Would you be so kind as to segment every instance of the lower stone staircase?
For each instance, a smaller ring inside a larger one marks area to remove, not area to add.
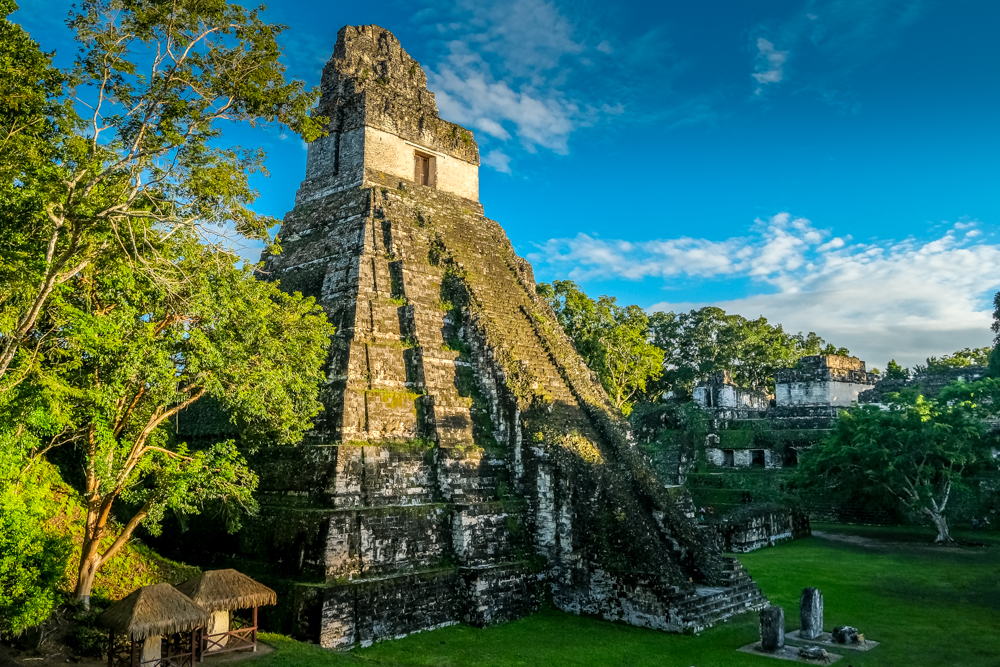
[[[723,585],[716,587],[698,587],[685,593],[678,606],[678,612],[683,626],[697,632],[710,627],[729,618],[750,611],[757,611],[766,607],[770,604],[743,566],[736,558],[725,558]]]

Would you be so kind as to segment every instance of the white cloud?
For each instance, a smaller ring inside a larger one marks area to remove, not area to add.
[[[481,161],[483,165],[488,166],[502,173],[511,173],[510,162],[511,158],[499,149],[494,149],[483,156]]]
[[[883,367],[890,357],[907,365],[964,347],[989,345],[991,339],[989,299],[1000,286],[1000,243],[973,242],[967,233],[956,233],[954,225],[936,239],[850,243],[850,237],[831,237],[831,231],[818,229],[808,220],[781,213],[766,220],[758,220],[751,235],[719,241],[686,238],[634,242],[597,239],[583,233],[572,239],[551,239],[528,257],[547,272],[575,280],[663,278],[668,286],[672,279],[747,278],[760,294],[713,304],[751,318],[763,315],[793,331],[815,331],[832,343],[846,346],[873,365]],[[708,304],[663,302],[650,307],[654,310],[683,310]]]
[[[573,68],[586,66],[581,55],[587,48],[575,37],[577,26],[550,0],[515,0],[508,2],[477,0],[459,0],[446,19],[434,25],[437,33],[446,38],[445,48],[437,64],[426,68],[430,89],[434,91],[442,117],[473,128],[500,141],[516,140],[527,152],[536,152],[539,147],[563,154],[568,153],[568,138],[577,128],[593,124],[602,116],[620,113],[620,105],[593,106],[577,101],[568,91],[568,79]]]
[[[608,40],[604,40],[597,45],[596,48],[599,51],[610,55],[614,51]]]
[[[788,51],[782,51],[776,50],[772,42],[764,38],[758,38],[757,42],[758,54],[756,59],[755,72],[751,75],[759,83],[755,94],[760,95],[765,84],[777,83],[782,81],[784,74],[783,66],[787,59]]]

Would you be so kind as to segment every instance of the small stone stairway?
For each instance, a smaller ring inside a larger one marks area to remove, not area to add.
[[[735,558],[724,558],[724,581],[722,586],[714,587],[698,587],[685,593],[678,605],[678,612],[683,626],[696,632],[710,627],[731,617],[750,611],[757,611],[766,607],[770,604],[739,561]]]

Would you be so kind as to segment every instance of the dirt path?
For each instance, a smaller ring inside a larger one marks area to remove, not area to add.
[[[867,548],[885,551],[894,550],[928,550],[936,552],[943,552],[959,553],[968,549],[959,545],[944,546],[928,543],[893,541],[855,535],[844,534],[813,530],[812,535],[821,539],[850,544]]]
[[[74,667],[106,667],[107,660],[80,657],[74,655],[72,650],[63,644],[44,644],[40,650],[19,651],[0,644],[0,667],[66,667],[68,663]],[[212,656],[207,656],[201,664],[206,667],[239,663],[273,652],[273,648],[267,644],[259,643],[257,652],[238,651]]]

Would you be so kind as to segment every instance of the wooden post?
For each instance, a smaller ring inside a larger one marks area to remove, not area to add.
[[[252,624],[253,628],[252,632],[253,652],[257,652],[257,632],[258,618],[257,614],[258,608],[254,605],[252,613]]]

